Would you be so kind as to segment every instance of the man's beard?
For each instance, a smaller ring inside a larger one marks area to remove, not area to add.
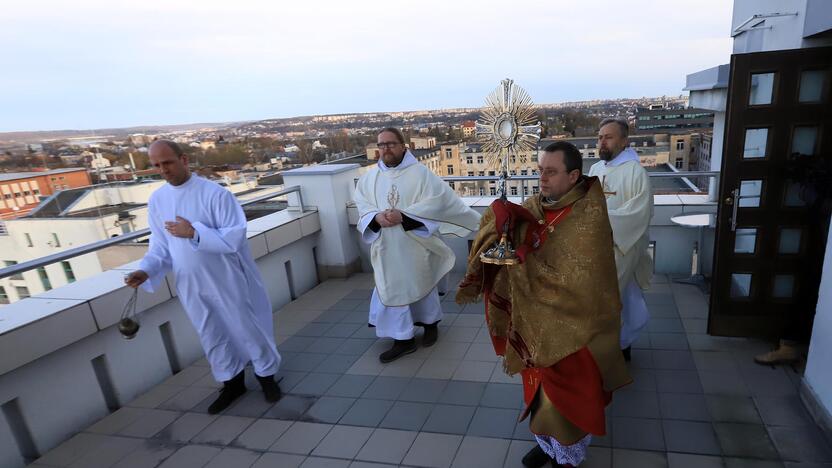
[[[598,153],[601,160],[605,161],[609,161],[613,159],[613,154],[611,150],[601,149],[599,149]]]
[[[390,155],[389,158],[389,164],[388,162],[383,155],[382,160],[384,160],[386,166],[389,167],[395,167],[399,165],[403,159],[404,155],[404,153],[400,154],[402,155]]]

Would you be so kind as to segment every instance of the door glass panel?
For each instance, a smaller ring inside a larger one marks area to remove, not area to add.
[[[815,149],[817,136],[817,127],[795,127],[791,148],[791,152],[793,155],[797,153],[801,155],[812,155],[815,153]]]
[[[762,192],[762,188],[763,180],[745,180],[741,182],[740,191],[739,207],[760,207],[760,196]]]
[[[749,297],[751,288],[752,274],[748,273],[735,273],[731,275],[731,281],[730,294],[732,298],[738,298]]]
[[[772,296],[776,298],[789,298],[793,297],[794,283],[794,275],[776,275],[774,279],[774,284]]]
[[[799,184],[791,180],[786,180],[785,185],[785,189],[783,205],[787,207],[803,207],[808,204],[801,198],[800,194],[801,188]]]
[[[782,228],[780,231],[780,237],[778,253],[783,254],[796,254],[800,252],[801,238],[802,229],[796,228]]]
[[[821,70],[803,71],[801,75],[799,94],[799,102],[804,103],[821,102],[824,83],[826,76],[826,72]]]
[[[749,105],[762,105],[771,104],[772,100],[774,79],[774,73],[767,73],[763,74],[751,74],[751,83],[749,99]]]
[[[762,158],[766,156],[766,151],[768,132],[768,128],[760,128],[758,129],[747,129],[745,135],[745,141],[744,145],[743,158],[749,159],[754,158]]]
[[[756,247],[757,228],[743,228],[741,229],[737,229],[735,233],[735,247],[734,252],[741,254],[754,254]]]

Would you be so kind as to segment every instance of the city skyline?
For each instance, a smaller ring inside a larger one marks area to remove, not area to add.
[[[107,2],[89,1],[69,6],[57,2],[13,3],[0,20],[0,45],[6,51],[5,66],[11,72],[0,76],[0,132],[131,127],[206,122],[233,122],[312,115],[481,107],[484,97],[507,76],[523,86],[537,103],[610,99],[625,96],[679,96],[687,72],[729,60],[731,8],[719,1],[665,2],[643,1],[628,4],[624,11],[617,2],[563,3],[532,2],[521,8],[501,8],[500,4],[423,2],[392,8],[382,3],[274,5],[252,2],[231,6],[184,1],[115,6]],[[510,35],[500,35],[507,23]]]

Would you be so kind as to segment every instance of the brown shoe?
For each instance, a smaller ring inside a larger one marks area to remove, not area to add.
[[[791,364],[800,361],[802,357],[802,354],[796,343],[785,340],[780,340],[779,347],[775,350],[755,356],[754,360],[757,364],[766,365]]]

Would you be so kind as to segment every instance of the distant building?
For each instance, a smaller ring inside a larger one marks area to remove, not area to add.
[[[476,123],[473,121],[468,120],[470,121],[465,121],[462,126],[463,135],[464,139],[470,137],[475,134],[476,128]]]
[[[709,110],[693,108],[679,109],[658,108],[654,109],[646,108],[637,108],[634,121],[635,133],[660,133],[663,131],[687,131],[713,128],[714,120],[714,112]]]
[[[410,149],[428,149],[433,148],[437,145],[435,137],[427,136],[411,136],[409,145]]]
[[[68,168],[39,172],[0,173],[0,219],[9,219],[18,217],[26,214],[40,203],[42,197],[47,197],[58,191],[63,189],[87,186],[91,184],[90,176],[85,168]]]

